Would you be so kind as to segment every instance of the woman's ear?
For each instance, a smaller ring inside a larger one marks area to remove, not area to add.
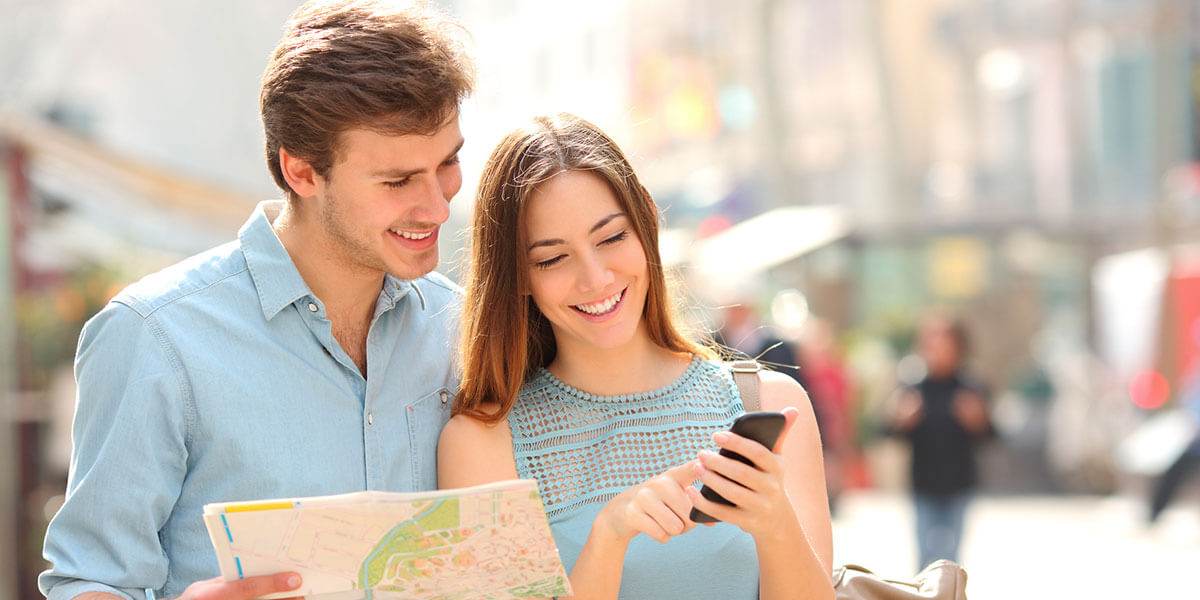
[[[279,157],[280,169],[285,180],[298,197],[310,197],[316,195],[318,174],[308,161],[290,154],[286,149],[281,147],[279,151]]]

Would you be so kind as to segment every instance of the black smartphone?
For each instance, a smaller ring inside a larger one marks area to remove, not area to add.
[[[746,413],[737,418],[732,425],[730,432],[737,435],[756,441],[769,449],[773,448],[786,422],[785,416],[779,412],[762,411]],[[711,523],[719,520],[693,507],[689,518],[695,523]],[[707,499],[725,505],[733,506],[733,504],[706,486],[702,486],[700,492]],[[720,455],[732,458],[751,466],[755,466],[750,460],[735,452],[723,448],[719,451]]]

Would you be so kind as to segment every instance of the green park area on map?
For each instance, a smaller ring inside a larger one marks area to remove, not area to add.
[[[450,553],[452,544],[463,539],[458,527],[460,520],[458,498],[435,501],[433,506],[419,513],[418,517],[399,525],[383,538],[364,564],[366,575],[365,588],[373,588],[380,585],[386,574],[389,580],[402,579],[410,580],[425,575],[425,560],[434,567],[444,565],[444,556]],[[397,556],[404,556],[402,560],[392,564],[393,573],[384,573]]]

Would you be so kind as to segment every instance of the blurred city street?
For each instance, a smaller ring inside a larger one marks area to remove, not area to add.
[[[968,512],[962,562],[968,573],[967,595],[973,600],[993,600],[1019,598],[1084,598],[1092,600],[1147,598],[1195,598],[1197,594],[1187,575],[1200,563],[1200,506],[1193,500],[1173,506],[1152,526],[1145,525],[1145,505],[1140,498],[1088,496],[980,496]],[[847,494],[834,521],[835,564],[858,563],[885,577],[901,579],[911,576],[915,568],[911,502],[904,492],[863,491]]]
[[[460,105],[462,185],[436,238],[439,272],[462,283],[479,180],[496,141],[533,115],[568,111],[598,125],[622,147],[659,214],[658,251],[690,334],[789,373],[808,391],[820,429],[829,491],[840,495],[833,517],[835,564],[855,563],[898,580],[916,573],[911,457],[968,457],[953,484],[970,501],[961,555],[972,600],[1023,598],[1200,598],[1186,578],[1200,556],[1200,0],[905,0],[897,2],[632,0],[429,0],[469,30],[478,71],[475,92]],[[76,389],[74,362],[82,327],[123,288],[169,265],[233,239],[257,203],[283,194],[264,162],[259,80],[287,17],[304,1],[0,0],[0,305],[0,513],[0,600],[37,598],[45,531],[67,492],[76,404],[97,394]],[[930,381],[948,383],[941,425],[923,439],[971,441],[921,453],[897,403]],[[946,318],[950,361],[923,353],[921,322],[937,312]],[[1153,480],[1184,483],[1161,516],[1149,525],[1149,488]],[[974,428],[960,413],[962,391],[977,408]],[[925,460],[924,474],[952,471]]]

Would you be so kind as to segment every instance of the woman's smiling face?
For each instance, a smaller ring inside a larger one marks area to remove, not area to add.
[[[637,335],[646,335],[641,323],[648,287],[648,269],[645,253],[632,226],[632,222],[605,181],[585,171],[566,171],[540,184],[526,200],[524,226],[531,298],[552,326],[559,353],[573,348],[616,349],[626,345]]]

